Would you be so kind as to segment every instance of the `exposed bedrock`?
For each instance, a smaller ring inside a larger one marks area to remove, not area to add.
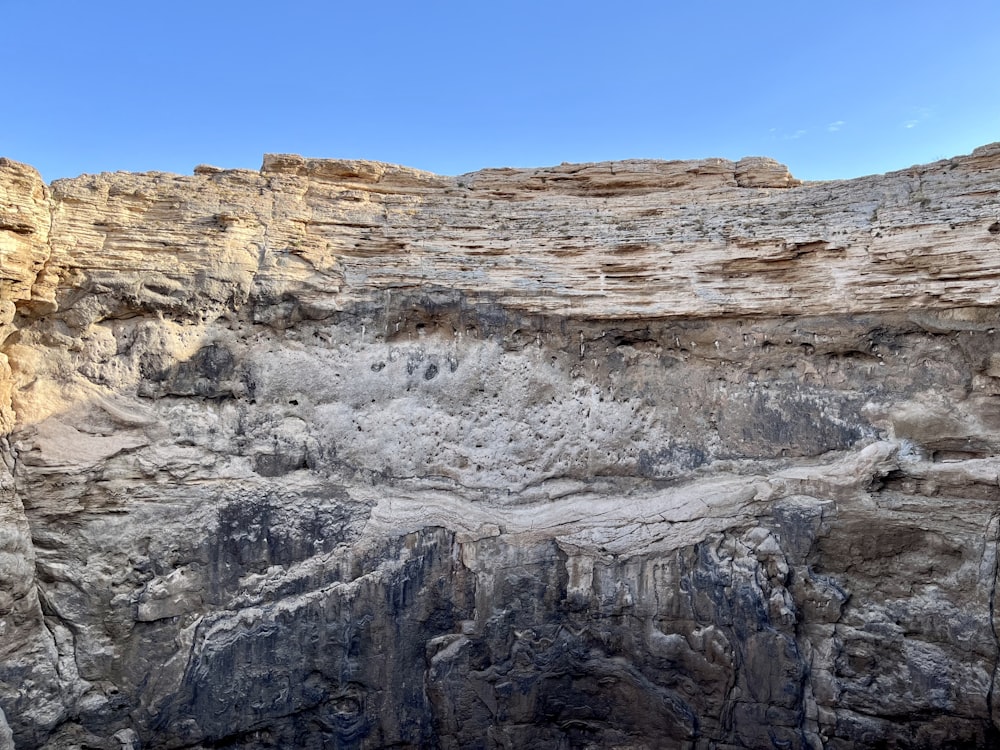
[[[1000,515],[1000,147],[943,162],[856,181],[800,184],[772,160],[608,163],[442,177],[390,165],[269,155],[260,173],[199,167],[194,176],[107,174],[43,184],[30,166],[0,162],[0,748],[566,748],[986,748],[1000,742],[996,600]]]

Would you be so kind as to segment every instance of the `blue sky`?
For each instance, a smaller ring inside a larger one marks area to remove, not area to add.
[[[804,179],[832,179],[886,171],[963,153],[1000,138],[1000,7],[998,0],[797,2],[628,2],[521,2],[394,2],[174,0],[167,2],[1,0],[0,154],[35,165],[47,180],[107,170],[190,172],[197,163],[257,169],[265,152],[293,152],[315,157],[370,158],[453,175],[489,166],[533,166],[608,159],[773,156]]]

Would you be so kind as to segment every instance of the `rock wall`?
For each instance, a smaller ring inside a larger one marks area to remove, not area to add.
[[[384,164],[268,155],[260,172],[199,166],[191,177],[157,173],[87,175],[46,186],[29,166],[0,161],[0,748],[658,748],[985,747],[1000,742],[996,595],[1000,511],[1000,144],[949,161],[851,181],[799,184],[775,161],[624,162],[482,172],[451,178]]]

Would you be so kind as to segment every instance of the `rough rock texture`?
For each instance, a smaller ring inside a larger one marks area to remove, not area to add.
[[[949,161],[854,181],[800,184],[773,160],[602,163],[443,177],[380,163],[267,156],[260,172],[198,167],[193,175],[105,174],[43,184],[31,167],[0,161],[0,748],[721,748],[988,747],[1000,742],[996,597],[1000,503],[1000,144]]]

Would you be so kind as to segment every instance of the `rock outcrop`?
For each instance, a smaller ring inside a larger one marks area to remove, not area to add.
[[[995,609],[1000,519],[1000,144],[952,160],[859,180],[802,184],[771,159],[601,163],[442,176],[374,162],[267,156],[260,172],[199,166],[193,174],[101,174],[44,184],[30,166],[0,162],[0,748],[656,748],[987,747],[1000,743],[999,642]]]

